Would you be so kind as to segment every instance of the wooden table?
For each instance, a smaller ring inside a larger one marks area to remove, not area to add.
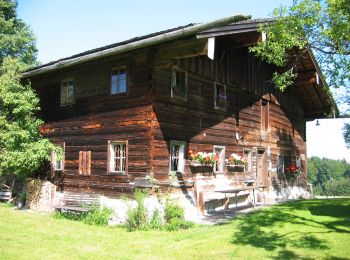
[[[226,211],[228,207],[229,202],[229,198],[230,197],[226,198],[226,194],[230,193],[234,193],[235,195],[235,205],[236,203],[235,211],[235,215],[237,211],[237,194],[242,191],[251,190],[253,191],[253,205],[255,209],[255,190],[257,190],[262,189],[263,193],[266,186],[246,186],[248,187],[237,188],[222,190],[216,190],[215,192],[225,193],[225,199],[224,210]],[[264,195],[264,202],[266,206],[266,200]]]

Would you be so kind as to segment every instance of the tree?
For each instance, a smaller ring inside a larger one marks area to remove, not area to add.
[[[22,85],[20,71],[35,64],[37,51],[35,45],[35,40],[33,34],[28,26],[22,21],[16,17],[16,12],[17,2],[10,0],[0,0],[0,175],[10,173],[21,175],[27,175],[37,170],[45,160],[49,160],[50,156],[50,151],[54,149],[61,152],[46,139],[43,139],[39,131],[39,127],[43,122],[36,117],[39,110],[39,100],[34,92],[29,85]]]
[[[282,90],[293,84],[293,79],[297,76],[296,65],[304,52],[312,51],[321,67],[326,80],[330,87],[349,87],[350,77],[350,1],[346,0],[295,0],[290,8],[280,7],[274,10],[272,17],[275,21],[275,23],[264,25],[259,30],[267,33],[267,40],[259,43],[250,49],[256,55],[266,61],[279,67],[282,72],[274,74],[273,79],[277,88]],[[293,49],[299,49],[298,54],[291,55]]]
[[[317,195],[350,195],[350,177],[349,179],[350,165],[344,160],[335,160],[324,158],[314,157],[308,158],[308,180],[313,184],[314,188],[314,193]]]
[[[0,69],[0,133],[0,173],[14,173],[20,175],[25,175],[34,171],[40,167],[42,162],[50,159],[50,151],[55,148],[48,140],[42,138],[39,131],[39,127],[43,122],[36,118],[36,114],[39,110],[39,100],[29,85],[23,86],[20,81],[21,76],[20,71],[21,67],[16,59],[10,58],[6,58]]]
[[[34,65],[36,61],[36,56],[37,52],[35,39],[34,35],[29,27],[22,20],[17,18],[16,11],[17,5],[17,1],[9,0],[0,0],[0,63],[1,65],[6,57],[18,58],[20,62],[28,66]]]

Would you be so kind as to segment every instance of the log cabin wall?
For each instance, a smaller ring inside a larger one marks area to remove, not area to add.
[[[171,97],[170,83],[172,67],[154,69],[153,73],[154,83],[154,94],[153,103],[155,115],[152,125],[154,140],[152,144],[152,170],[155,178],[163,182],[169,181],[169,160],[170,142],[173,140],[186,142],[185,159],[188,159],[188,150],[193,150],[197,152],[213,152],[213,146],[225,146],[225,158],[229,157],[232,152],[243,154],[243,149],[250,149],[254,152],[253,171],[237,174],[224,173],[238,185],[243,185],[246,178],[256,177],[256,154],[259,148],[265,148],[270,147],[271,173],[268,185],[280,186],[284,175],[277,174],[277,167],[279,155],[283,154],[285,159],[285,166],[295,163],[296,156],[303,155],[304,161],[306,152],[305,137],[305,123],[302,106],[293,88],[288,89],[283,93],[279,92],[271,83],[273,67],[259,60],[249,53],[247,48],[228,49],[213,61],[204,56],[173,60],[173,65],[187,73],[187,100]],[[214,82],[218,82],[226,85],[226,94],[228,102],[225,110],[214,109]],[[269,101],[269,131],[261,132],[261,97]],[[198,180],[203,176],[194,175],[191,171],[188,160],[186,160],[184,174],[181,178],[185,180]],[[236,133],[244,138],[236,141]],[[211,176],[206,179],[212,179],[215,177]]]
[[[31,78],[32,87],[40,94],[42,116],[46,123],[41,130],[45,137],[58,144],[65,143],[64,179],[63,188],[68,191],[77,191],[96,192],[111,196],[133,192],[131,183],[136,178],[146,176],[149,170],[150,158],[150,120],[152,112],[149,70],[145,63],[147,59],[147,52],[143,50],[126,56],[121,55],[98,61],[83,64],[67,69],[45,75]],[[107,173],[108,141],[127,141],[128,162],[126,175],[115,175]],[[112,69],[119,66],[127,66],[127,94],[111,95],[111,73]],[[61,107],[60,102],[60,92],[61,82],[66,79],[74,79],[75,101],[73,105]],[[91,151],[91,168],[89,174],[79,174],[79,151]]]
[[[174,140],[186,142],[185,159],[189,149],[212,153],[214,145],[224,146],[226,159],[233,151],[242,154],[243,149],[251,149],[256,158],[259,148],[266,148],[270,145],[272,169],[276,168],[279,155],[285,154],[285,165],[294,163],[296,155],[306,154],[305,143],[305,123],[302,107],[292,87],[282,94],[271,85],[271,78],[274,68],[258,60],[244,48],[227,49],[212,61],[203,55],[206,40],[183,39],[179,42],[156,46],[77,65],[73,67],[31,78],[32,85],[38,92],[41,100],[42,116],[46,123],[42,128],[43,135],[56,143],[65,143],[64,190],[95,192],[113,196],[132,192],[134,179],[151,175],[161,183],[169,184],[169,158],[170,142]],[[107,173],[108,151],[108,141],[128,141],[128,162],[126,175],[111,175]],[[173,65],[187,72],[187,100],[172,98],[170,94],[170,84]],[[126,94],[111,95],[111,70],[119,66],[126,66],[128,78],[128,90]],[[61,82],[66,79],[73,79],[75,86],[75,104],[64,107],[60,106],[60,90]],[[228,101],[225,110],[214,109],[214,82],[225,84]],[[79,175],[79,155],[80,151],[91,151],[91,168],[88,175]],[[261,97],[269,102],[269,131],[261,132]],[[243,185],[245,178],[256,176],[256,159],[252,170],[243,174],[225,174],[238,185]],[[192,173],[187,159],[184,173],[181,179],[194,181],[203,177]],[[268,184],[280,185],[280,177],[276,172],[271,175]],[[236,133],[244,138],[236,141]],[[210,179],[215,177],[204,177]]]

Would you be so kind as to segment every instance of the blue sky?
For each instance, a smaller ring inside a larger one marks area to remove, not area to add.
[[[38,59],[44,63],[94,48],[124,40],[134,37],[195,22],[205,22],[239,13],[251,14],[255,18],[267,17],[272,10],[283,3],[288,4],[292,1],[271,0],[267,1],[257,0],[188,0],[166,1],[154,0],[142,1],[131,0],[125,1],[109,0],[19,0],[18,15],[31,26],[37,37],[37,45],[39,49]]]
[[[265,18],[277,7],[282,4],[287,5],[291,4],[293,0],[220,0],[187,0],[167,1],[153,0],[143,1],[131,0],[125,1],[109,0],[19,0],[18,16],[31,26],[37,38],[38,60],[44,63],[68,56],[91,49],[142,35],[191,23],[205,22],[240,13],[249,14],[256,18]],[[307,123],[308,154],[335,159],[341,159],[346,158],[350,163],[350,150],[346,149],[341,133],[344,120],[350,123],[350,119],[339,119],[335,120],[328,119],[320,121],[322,125],[315,127],[315,122]]]

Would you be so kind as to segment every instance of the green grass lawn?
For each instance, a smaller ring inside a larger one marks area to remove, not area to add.
[[[225,259],[233,258],[246,259],[350,259],[350,199],[338,199],[334,200],[317,200],[299,201],[276,206],[243,216],[225,224],[213,226],[197,226],[191,229],[173,232],[159,231],[129,232],[120,227],[100,227],[90,226],[77,222],[59,219],[54,219],[50,216],[16,210],[0,205],[0,259],[110,259],[114,258],[129,259]]]

